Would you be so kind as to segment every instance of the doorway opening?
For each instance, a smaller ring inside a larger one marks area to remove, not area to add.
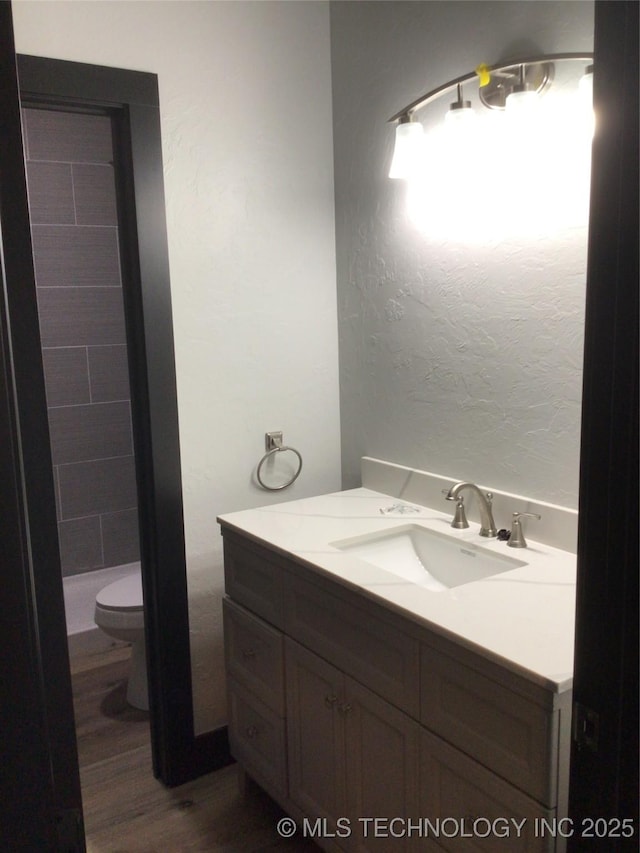
[[[122,241],[117,188],[122,179],[114,152],[117,129],[115,117],[105,111],[71,111],[32,104],[21,109],[34,265],[55,494],[58,535],[81,779],[92,765],[149,744],[149,730],[137,494],[126,331],[120,251]],[[109,608],[96,625],[96,604]]]
[[[118,468],[131,503],[117,508],[105,501],[92,506],[102,514],[101,546],[128,553],[133,546],[124,544],[123,530],[137,527],[144,603],[151,746],[154,775],[168,786],[174,786],[230,762],[225,729],[196,736],[194,732],[184,534],[176,388],[157,79],[154,74],[18,55],[18,74],[22,111],[34,110],[50,122],[60,110],[89,123],[110,121],[117,205],[117,234],[121,287],[94,281],[94,314],[101,299],[112,308],[103,312],[123,319],[122,331],[101,343],[109,346],[126,344],[130,393],[130,434],[126,430],[127,404],[122,400],[108,400],[112,436],[122,452]],[[55,349],[62,342],[43,318],[47,311],[90,321],[87,286],[64,287],[63,262],[57,253],[58,272],[40,306],[44,348]],[[115,257],[104,248],[114,241],[114,225],[83,222],[84,236],[68,238],[82,245],[79,253],[66,255],[72,264],[89,252],[102,258],[104,275]],[[52,432],[59,465],[59,480],[69,477],[72,466],[91,462],[69,458],[71,411],[57,413],[58,425]],[[92,522],[70,510],[70,493],[81,488],[77,481],[63,500],[58,492],[62,550],[73,526],[84,528],[86,548],[97,548],[85,537]],[[114,198],[102,187],[102,202],[85,209],[83,215],[101,220]],[[104,163],[79,164],[80,189],[89,172],[105,174]],[[104,523],[122,521],[119,535],[104,538]],[[62,292],[73,304],[50,306]],[[84,353],[95,365],[107,353]],[[49,163],[35,168],[60,173],[62,169]],[[90,422],[96,415],[85,408],[80,416]],[[52,362],[74,355],[54,353]],[[38,224],[34,221],[34,243],[39,242]],[[46,217],[46,200],[38,215]],[[86,242],[90,228],[94,243]],[[105,483],[118,479],[106,474]]]

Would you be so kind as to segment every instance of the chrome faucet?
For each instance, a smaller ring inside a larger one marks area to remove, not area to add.
[[[446,500],[459,500],[459,494],[465,489],[471,489],[476,495],[478,499],[481,521],[481,525],[479,535],[485,537],[494,537],[498,535],[492,513],[492,501],[493,495],[489,492],[485,494],[474,484],[469,482],[459,482],[451,487],[446,496]]]

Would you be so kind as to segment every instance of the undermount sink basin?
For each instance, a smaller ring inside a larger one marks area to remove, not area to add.
[[[483,548],[425,528],[414,523],[388,530],[342,540],[331,543],[333,547],[394,574],[405,580],[434,591],[441,591],[460,586],[524,566],[526,562]]]

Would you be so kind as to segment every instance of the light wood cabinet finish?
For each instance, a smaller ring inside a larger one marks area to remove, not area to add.
[[[376,837],[369,817],[408,819],[417,813],[417,790],[420,729],[416,722],[316,655],[288,638],[285,643],[287,690],[290,797],[307,814],[324,817],[339,839],[342,824],[336,824],[336,818],[346,817],[351,833],[340,841],[345,848],[365,851],[408,850],[409,838]]]
[[[276,627],[283,628],[283,570],[266,549],[259,548],[233,533],[226,533],[224,541],[224,558],[225,588],[227,595]]]
[[[390,832],[385,823],[385,832],[377,834],[371,820],[364,824],[361,819],[380,817],[396,821],[404,833],[405,821],[420,813],[418,795],[420,727],[415,721],[352,679],[345,677],[346,700],[349,710],[345,717],[346,725],[346,766],[348,813],[354,832],[352,839],[354,849],[360,851],[408,851],[413,849],[413,839],[407,834]]]
[[[230,696],[230,739],[233,755],[296,819],[323,820],[328,836],[313,839],[324,848],[365,851],[421,850],[561,852],[564,840],[534,835],[535,820],[566,816],[571,692],[558,694],[456,642],[402,616],[302,564],[224,530],[227,594],[242,606],[225,601],[225,624]],[[392,818],[511,819],[525,822],[519,835],[514,824],[504,840],[492,832],[487,838],[406,836],[363,835],[361,818]],[[349,821],[352,833],[340,836],[340,819]],[[266,732],[256,739],[254,726]]]
[[[233,678],[229,678],[227,684],[229,719],[229,740],[232,755],[255,776],[256,780],[266,786],[270,792],[282,797],[287,795],[285,724],[284,718],[278,715],[242,685]]]
[[[460,751],[423,728],[421,735],[421,812],[431,818],[436,830],[437,844],[445,850],[454,852],[483,851],[490,853],[538,853],[555,850],[553,839],[536,830],[536,820],[545,819],[550,822],[556,812],[547,809]],[[431,849],[427,838],[421,847],[425,850]]]
[[[281,716],[285,714],[283,648],[283,636],[281,632],[268,625],[228,599],[223,601],[223,619],[225,642],[225,656],[227,673],[250,690],[261,700]]]
[[[557,798],[557,755],[560,712],[547,701],[546,705],[539,704],[507,687],[505,683],[488,678],[469,665],[442,654],[423,643],[421,662],[421,721],[429,728],[547,806],[554,806]]]
[[[372,619],[372,607],[359,607],[348,601],[296,576],[289,576],[285,585],[285,632],[313,650],[399,708],[417,718],[419,711],[419,643],[390,620]]]
[[[333,666],[287,638],[286,643],[287,734],[288,738],[290,795],[304,813],[314,817],[326,818],[331,829],[335,831],[337,818],[346,815],[345,736],[342,706],[346,703],[342,673]]]

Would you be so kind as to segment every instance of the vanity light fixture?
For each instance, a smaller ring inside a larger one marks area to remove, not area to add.
[[[462,98],[462,85],[475,81],[478,85],[478,93],[481,104],[491,110],[523,111],[550,87],[553,81],[556,63],[568,61],[592,63],[593,53],[557,53],[522,59],[488,66],[481,64],[475,70],[447,82],[417,98],[390,118],[388,123],[396,123],[396,143],[389,178],[408,178],[418,165],[424,144],[422,124],[415,119],[414,114],[453,90],[457,90],[457,100],[451,104],[446,117],[446,124],[471,124],[473,112],[471,102]],[[586,82],[581,86],[589,86]]]

